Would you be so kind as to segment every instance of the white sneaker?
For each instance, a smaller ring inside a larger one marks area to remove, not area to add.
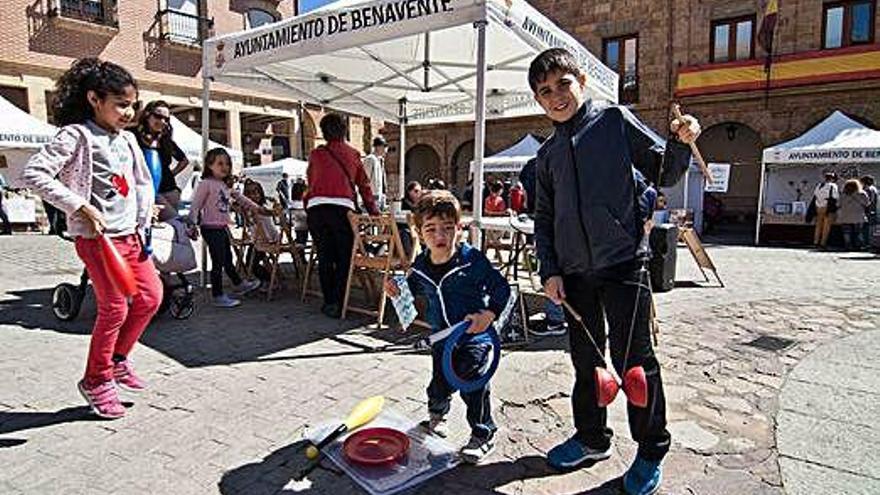
[[[238,294],[243,295],[247,294],[259,288],[261,284],[260,280],[252,279],[250,280],[245,280],[240,284],[234,287],[235,290]]]
[[[494,436],[484,439],[473,436],[472,435],[467,445],[466,444],[460,451],[460,456],[463,461],[470,464],[477,464],[495,451],[495,445]]]
[[[218,296],[214,297],[213,302],[214,307],[228,308],[233,308],[241,305],[241,301],[237,299],[231,297],[225,294]]]

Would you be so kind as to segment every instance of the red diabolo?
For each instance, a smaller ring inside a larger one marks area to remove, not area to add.
[[[619,384],[611,372],[605,368],[597,366],[595,369],[595,376],[597,400],[599,407],[606,407],[614,401],[619,390]]]
[[[647,407],[648,401],[648,390],[646,376],[643,366],[635,366],[626,371],[623,378],[623,389],[630,403],[637,407],[643,408]]]
[[[115,289],[126,297],[131,297],[138,294],[138,289],[133,271],[125,259],[123,258],[110,239],[104,235],[99,235],[97,239],[99,246],[100,252],[110,279]]]

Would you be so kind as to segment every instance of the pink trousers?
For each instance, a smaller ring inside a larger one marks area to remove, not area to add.
[[[120,293],[115,290],[104,264],[97,240],[93,239],[78,238],[75,244],[77,253],[85,265],[92,284],[97,304],[97,316],[92,333],[85,374],[85,383],[92,385],[111,380],[113,376],[113,355],[127,356],[158,309],[163,296],[163,288],[151,258],[144,255],[138,236],[134,234],[110,239],[121,255],[130,265],[134,273],[139,292],[130,302]]]

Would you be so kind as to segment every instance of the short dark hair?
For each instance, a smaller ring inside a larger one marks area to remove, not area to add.
[[[444,219],[450,219],[457,223],[461,220],[461,208],[459,202],[451,192],[444,190],[433,190],[425,193],[421,196],[414,210],[414,220],[417,228],[421,228],[426,220],[430,218],[437,217]]]
[[[538,84],[544,81],[550,73],[558,71],[564,73],[571,74],[579,77],[584,73],[573,54],[562,48],[551,48],[541,53],[534,58],[530,65],[528,73],[528,78],[529,84],[533,92],[536,92]]]
[[[407,184],[405,189],[408,194],[410,192],[417,187],[421,187],[421,184],[417,181],[412,181]]]
[[[384,137],[380,135],[375,136],[372,141],[372,145],[373,147],[382,146],[387,146],[387,143]]]
[[[347,131],[347,124],[344,118],[339,113],[329,113],[322,118],[319,124],[324,138],[327,141],[343,140],[345,138]]]
[[[504,189],[504,185],[499,181],[497,181],[490,184],[489,187],[490,192],[496,192],[501,193]]]
[[[865,175],[860,179],[862,183],[866,186],[869,186],[874,185],[875,181],[874,177],[871,175]]]

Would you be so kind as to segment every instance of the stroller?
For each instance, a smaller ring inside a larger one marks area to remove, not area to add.
[[[171,317],[180,320],[188,319],[194,313],[194,289],[184,274],[196,268],[196,255],[191,240],[187,237],[185,223],[180,219],[174,219],[152,226],[152,237],[153,259],[163,284],[163,298],[157,315],[167,311]],[[88,286],[89,278],[87,272],[83,270],[79,284],[61,283],[54,288],[52,296],[52,311],[56,318],[63,321],[70,321],[78,317]],[[72,239],[62,236],[66,241]]]

